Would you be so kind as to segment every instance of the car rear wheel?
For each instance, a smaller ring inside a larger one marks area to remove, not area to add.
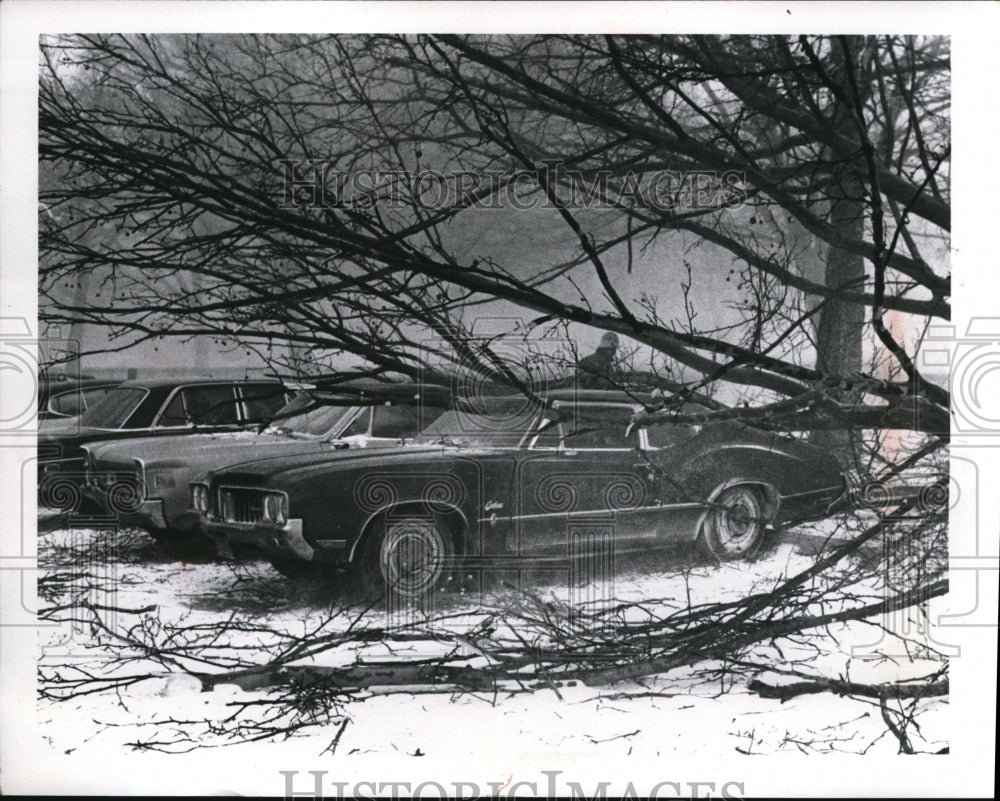
[[[765,537],[768,520],[768,513],[761,492],[755,488],[747,485],[738,485],[726,488],[717,494],[703,524],[701,539],[707,550],[718,559],[746,558],[753,555],[760,547]]]
[[[427,596],[447,582],[450,572],[449,563],[454,552],[451,534],[434,519],[416,518],[389,519],[383,521],[368,539],[361,565],[365,590],[369,592],[390,595],[400,599],[418,599]]]

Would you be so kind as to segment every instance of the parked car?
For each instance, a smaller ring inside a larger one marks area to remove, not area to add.
[[[38,501],[41,506],[68,511],[79,509],[83,501],[84,459],[82,444],[105,440],[195,433],[217,430],[235,430],[261,422],[287,403],[292,394],[277,380],[167,379],[128,381],[110,389],[78,417],[61,421],[44,421],[38,429]]]
[[[304,390],[278,412],[263,431],[223,432],[190,436],[133,439],[85,444],[85,495],[123,524],[140,525],[161,538],[197,529],[198,515],[189,508],[189,482],[212,468],[270,456],[310,456],[344,448],[373,448],[399,444],[402,438],[413,438],[421,429],[420,410],[442,409],[447,395],[410,383],[392,384],[356,381],[328,391]]]
[[[38,387],[38,421],[73,418],[79,416],[120,382],[96,378],[92,376],[71,376],[60,373],[44,373],[39,376]]]
[[[566,391],[536,402],[508,397],[457,405],[429,424],[412,447],[265,458],[213,471],[191,486],[192,506],[201,513],[201,527],[223,546],[250,546],[265,552],[278,569],[293,575],[304,563],[351,567],[368,588],[381,588],[401,597],[418,597],[442,585],[456,567],[481,570],[565,559],[590,548],[626,551],[697,539],[718,558],[747,557],[760,547],[770,525],[825,514],[847,490],[837,460],[826,451],[793,438],[730,421],[697,426],[672,424],[630,428],[628,422],[650,399],[614,391]]]

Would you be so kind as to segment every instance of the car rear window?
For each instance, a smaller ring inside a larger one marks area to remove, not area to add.
[[[353,417],[357,407],[348,405],[332,404],[314,405],[318,402],[307,392],[302,392],[275,414],[272,425],[276,429],[310,437],[320,437],[339,430],[347,417]],[[310,405],[315,407],[307,411],[299,411],[309,409]]]
[[[91,389],[78,389],[60,393],[51,397],[47,405],[49,411],[59,415],[74,416],[81,414],[106,394],[112,387],[96,387]]]
[[[80,419],[81,426],[112,429],[119,429],[127,426],[128,421],[146,395],[148,391],[139,387],[117,387],[112,389],[84,412]]]

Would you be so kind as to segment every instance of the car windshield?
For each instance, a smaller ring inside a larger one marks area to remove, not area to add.
[[[278,432],[312,438],[318,438],[339,430],[348,417],[353,416],[357,407],[325,404],[310,409],[315,403],[315,399],[307,393],[302,393],[276,413],[270,427]]]
[[[111,390],[86,410],[80,418],[80,425],[87,427],[114,429],[122,428],[147,394],[147,390],[136,387],[116,387]]]
[[[507,399],[495,403],[487,399],[471,403],[467,408],[453,408],[446,411],[424,428],[417,441],[430,443],[441,442],[459,445],[488,445],[494,447],[514,447],[518,445],[527,431],[531,430],[538,417],[537,406],[526,399],[515,400]]]

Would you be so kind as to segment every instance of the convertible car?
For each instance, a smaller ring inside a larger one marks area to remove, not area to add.
[[[189,481],[210,469],[269,456],[308,457],[327,454],[336,449],[382,447],[399,444],[402,437],[414,437],[419,431],[418,408],[428,415],[433,407],[443,411],[447,395],[413,383],[354,382],[328,391],[304,390],[274,416],[263,431],[222,432],[184,436],[132,439],[85,444],[85,496],[121,523],[144,527],[161,540],[196,529],[199,518],[189,506]]]
[[[717,558],[747,557],[757,551],[772,524],[826,514],[847,489],[845,477],[830,453],[786,435],[730,422],[629,427],[630,420],[650,399],[613,391],[569,391],[544,398],[492,398],[454,406],[425,427],[415,444],[402,448],[272,457],[216,470],[191,485],[192,507],[200,513],[202,529],[225,547],[237,544],[263,550],[278,569],[291,576],[306,566],[350,566],[368,589],[410,599],[426,595],[445,583],[459,569],[464,573],[567,558],[593,547],[623,551],[697,539]]]

